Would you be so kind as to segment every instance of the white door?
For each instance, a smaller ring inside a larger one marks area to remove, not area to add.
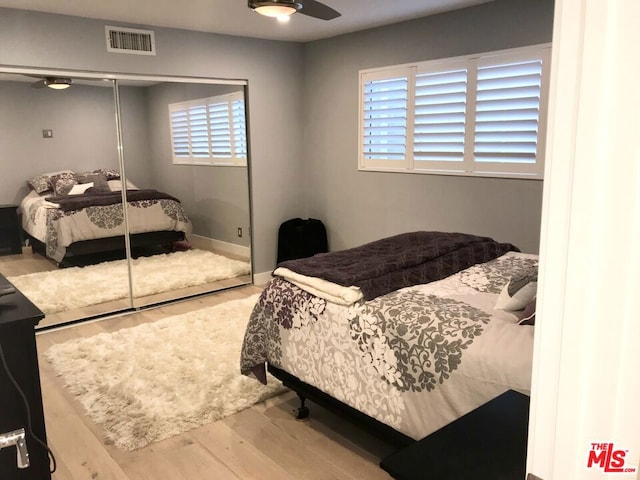
[[[556,0],[554,29],[550,112],[547,147],[540,256],[539,310],[537,315],[527,471],[544,480],[640,479],[640,255],[640,0]]]

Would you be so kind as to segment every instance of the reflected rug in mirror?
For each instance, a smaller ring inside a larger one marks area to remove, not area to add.
[[[46,314],[61,312],[121,299],[129,298],[129,289],[127,260],[118,260],[82,267],[75,267],[35,273],[8,278],[12,283]],[[133,294],[137,298],[167,292],[249,274],[251,265],[247,262],[233,259],[204,250],[195,249],[132,259]]]
[[[253,306],[257,302],[258,294],[245,299],[228,301],[218,305],[144,324],[87,338],[75,339],[51,346],[44,354],[66,386],[77,398],[93,421],[104,428],[106,442],[127,450],[135,450],[155,441],[167,438],[225,417],[285,391],[280,382],[271,376],[266,386],[254,379],[240,375],[240,352],[246,326]]]

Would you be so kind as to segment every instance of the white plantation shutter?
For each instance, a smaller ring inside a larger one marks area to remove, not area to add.
[[[413,146],[414,164],[415,168],[451,168],[450,162],[464,162],[466,113],[467,109],[467,70],[465,66],[461,68],[436,72],[419,69],[415,81],[414,141]]]
[[[406,165],[407,127],[408,78],[404,69],[399,71],[389,71],[382,75],[368,75],[363,80],[362,103],[362,130],[361,157],[364,164],[369,160],[374,160],[375,165],[390,166],[396,168],[401,168]]]
[[[502,169],[506,163],[514,171],[529,173],[535,172],[541,152],[540,129],[543,104],[543,58],[527,60],[496,63],[495,58],[478,62],[475,126],[474,161],[479,164],[478,169]]]
[[[191,152],[194,157],[207,158],[210,156],[210,151],[207,116],[207,110],[205,106],[197,105],[198,106],[193,106],[188,109],[189,129],[189,133]]]
[[[542,178],[544,167],[544,150],[550,45],[543,45],[444,60],[440,60],[361,72],[360,128],[361,134],[359,165],[362,170],[384,170],[472,175]]]
[[[170,111],[171,134],[173,155],[174,158],[190,158],[189,128],[188,125],[188,112],[187,108],[182,108],[178,107],[175,109]]]
[[[236,158],[244,158],[246,162],[247,154],[247,145],[246,124],[244,102],[244,98],[241,94],[239,99],[232,100],[231,105],[232,110],[233,140],[233,146]]]
[[[222,103],[209,103],[208,107],[209,113],[209,135],[211,139],[211,151],[213,157],[222,158],[230,158],[232,154],[231,141],[231,131],[230,106],[228,102]]]
[[[246,133],[246,122],[244,116],[244,97],[242,92],[194,100],[169,105],[171,135],[173,158],[174,163],[216,165],[246,165],[247,156]]]

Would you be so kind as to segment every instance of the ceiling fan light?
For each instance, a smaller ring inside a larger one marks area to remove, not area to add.
[[[49,77],[44,80],[45,85],[50,88],[58,90],[62,90],[70,87],[73,81],[69,78],[63,78]]]
[[[292,1],[284,1],[279,1],[281,2],[273,1],[250,1],[249,6],[258,13],[270,17],[278,17],[289,16],[298,11],[302,7],[300,3]]]

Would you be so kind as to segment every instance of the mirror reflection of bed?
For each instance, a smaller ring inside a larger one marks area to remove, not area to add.
[[[156,79],[111,81],[79,80],[65,91],[31,88],[32,78],[16,74],[0,76],[0,99],[8,112],[20,111],[19,121],[7,122],[5,155],[15,160],[16,169],[3,168],[1,203],[18,207],[24,253],[0,256],[0,271],[18,285],[47,315],[38,328],[66,323],[251,283],[249,228],[250,224],[246,150],[243,163],[199,162],[177,155],[172,140],[170,105],[182,105],[195,99],[239,98],[243,117],[244,86]],[[120,138],[115,124],[116,103],[119,103]],[[124,182],[127,210],[122,208]],[[45,137],[43,130],[51,130],[52,137]],[[131,252],[130,263],[125,253]]]

